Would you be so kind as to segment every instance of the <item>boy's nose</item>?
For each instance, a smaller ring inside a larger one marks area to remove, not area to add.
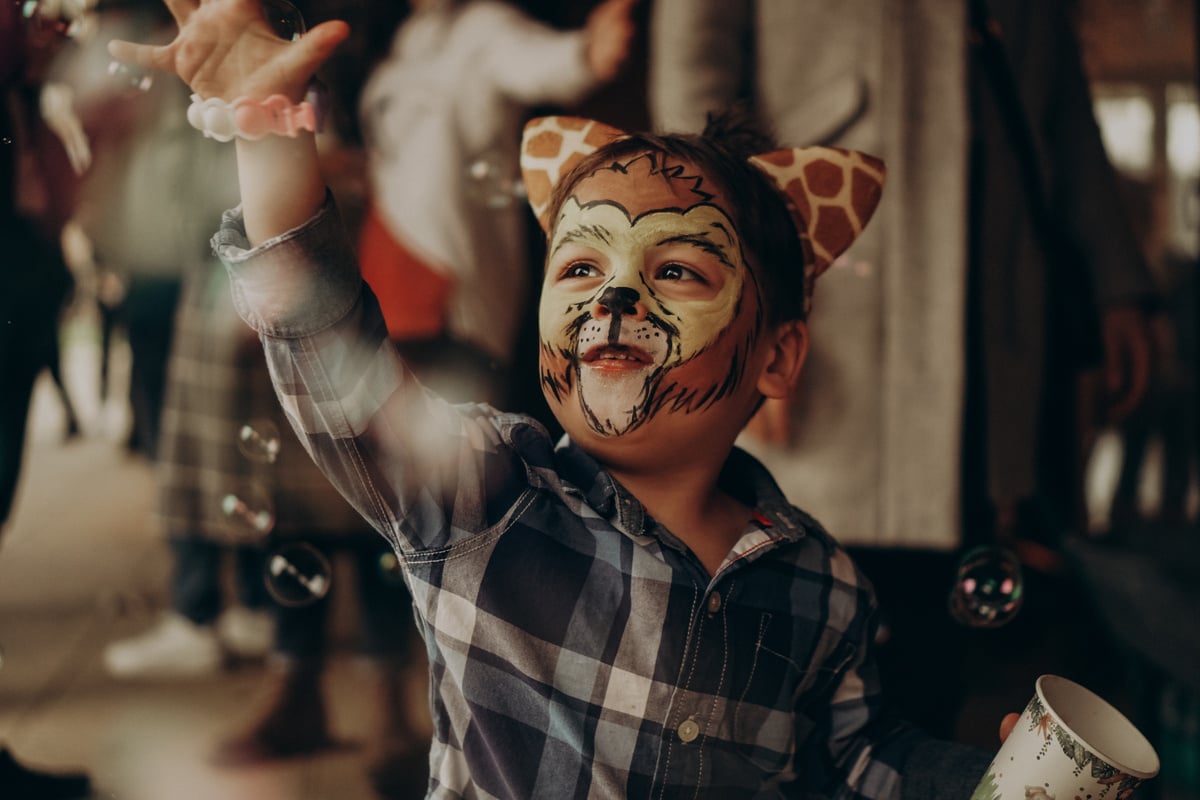
[[[597,318],[610,315],[618,317],[625,316],[640,318],[645,317],[645,308],[640,302],[640,294],[634,289],[627,287],[610,287],[602,291],[592,309],[592,315]]]

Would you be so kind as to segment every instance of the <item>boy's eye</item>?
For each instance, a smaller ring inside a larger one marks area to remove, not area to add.
[[[704,283],[704,278],[697,272],[691,269],[675,263],[670,263],[660,266],[656,274],[657,280],[676,281],[697,281]]]
[[[584,262],[577,262],[569,265],[562,271],[561,278],[584,278],[597,276],[600,274],[598,269],[594,265]]]

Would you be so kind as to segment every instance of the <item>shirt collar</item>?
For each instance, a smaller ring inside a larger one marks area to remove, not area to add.
[[[640,536],[646,534],[646,514],[640,502],[614,479],[593,457],[564,435],[555,448],[559,474],[567,486],[574,488],[591,508],[629,534]],[[770,522],[771,536],[791,542],[803,538],[808,527],[815,524],[810,517],[792,506],[765,467],[749,453],[735,447],[731,452],[720,477],[721,485],[744,503],[755,509]]]

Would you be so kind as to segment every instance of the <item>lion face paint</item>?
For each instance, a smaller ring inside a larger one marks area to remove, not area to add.
[[[553,228],[539,313],[541,340],[540,368],[543,391],[556,414],[576,402],[590,430],[605,437],[627,433],[662,413],[700,413],[740,387],[762,321],[759,289],[724,200],[705,178],[678,164],[664,166],[661,154],[644,153],[623,163],[611,165],[581,179],[562,208]]]

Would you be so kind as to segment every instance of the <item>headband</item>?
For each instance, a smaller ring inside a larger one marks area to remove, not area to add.
[[[805,255],[806,308],[809,304],[815,280],[855,241],[873,214],[881,198],[887,168],[882,160],[861,152],[838,148],[813,146],[778,150],[750,157],[747,161],[761,172],[781,194],[796,227]],[[521,167],[528,201],[544,232],[550,233],[549,204],[554,187],[577,163],[605,145],[626,137],[626,133],[597,121],[575,117],[551,116],[531,119],[525,126],[521,150]]]

